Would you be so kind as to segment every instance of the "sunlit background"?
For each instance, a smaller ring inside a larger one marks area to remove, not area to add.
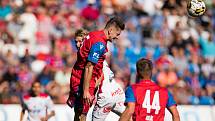
[[[19,120],[20,109],[18,109],[20,102],[20,97],[27,93],[30,88],[33,81],[40,81],[44,92],[48,93],[52,98],[55,104],[64,104],[62,105],[56,105],[57,119],[72,120],[69,114],[65,109],[62,113],[62,107],[69,108],[65,105],[69,92],[69,80],[72,68],[76,60],[76,51],[74,41],[74,34],[77,29],[83,28],[89,31],[99,29],[103,29],[105,22],[112,16],[117,15],[123,18],[126,23],[126,30],[121,34],[120,39],[109,45],[109,51],[107,60],[111,68],[114,72],[116,80],[124,89],[129,85],[136,82],[135,63],[139,58],[144,57],[153,60],[154,65],[153,80],[166,87],[171,91],[179,107],[182,121],[215,121],[215,108],[210,105],[214,105],[215,93],[215,39],[214,35],[215,27],[215,0],[205,0],[207,7],[207,11],[202,17],[194,18],[187,17],[187,0],[0,0],[0,105],[0,121],[12,121]],[[18,115],[10,120],[11,114]],[[7,104],[19,104],[17,105],[5,105]]]

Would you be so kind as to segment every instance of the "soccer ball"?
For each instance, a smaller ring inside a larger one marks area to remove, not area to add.
[[[187,9],[189,15],[193,17],[198,17],[202,15],[203,15],[206,10],[205,2],[202,0],[188,0]]]

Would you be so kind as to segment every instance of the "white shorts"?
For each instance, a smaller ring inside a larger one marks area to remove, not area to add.
[[[111,111],[119,115],[120,114],[125,110],[124,102],[125,100],[125,94],[123,90],[120,86],[121,85],[117,84],[113,79],[113,82],[112,82],[107,85],[103,85],[102,88],[102,93],[98,93],[97,96],[97,101],[95,105],[93,110],[92,117],[93,121],[104,121],[107,116],[110,112]]]

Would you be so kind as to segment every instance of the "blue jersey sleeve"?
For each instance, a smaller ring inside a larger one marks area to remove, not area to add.
[[[134,94],[134,93],[131,86],[128,86],[125,93],[126,98],[125,103],[132,102],[136,102],[136,100]]]
[[[170,106],[176,105],[176,103],[173,97],[173,96],[169,91],[168,93],[168,101],[166,107],[172,107]]]
[[[105,46],[102,42],[98,42],[94,44],[93,44],[90,50],[88,57],[88,61],[92,62],[96,64],[98,61],[100,56],[104,54],[105,52]]]

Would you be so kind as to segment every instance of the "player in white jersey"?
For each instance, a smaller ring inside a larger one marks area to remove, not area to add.
[[[20,121],[22,121],[26,110],[28,111],[27,121],[48,121],[48,119],[55,115],[54,107],[53,103],[51,99],[47,94],[41,93],[41,84],[38,82],[33,82],[32,87],[30,93],[24,96],[23,97],[21,103],[22,101],[22,109],[21,114]]]
[[[103,64],[103,69],[104,79],[99,90],[98,91],[96,104],[95,104],[92,115],[93,121],[104,121],[107,116],[110,112],[111,111],[119,115],[125,110],[124,102],[125,100],[125,95],[124,91],[120,85],[113,79],[114,75],[112,71],[110,69],[106,61],[104,61]]]

